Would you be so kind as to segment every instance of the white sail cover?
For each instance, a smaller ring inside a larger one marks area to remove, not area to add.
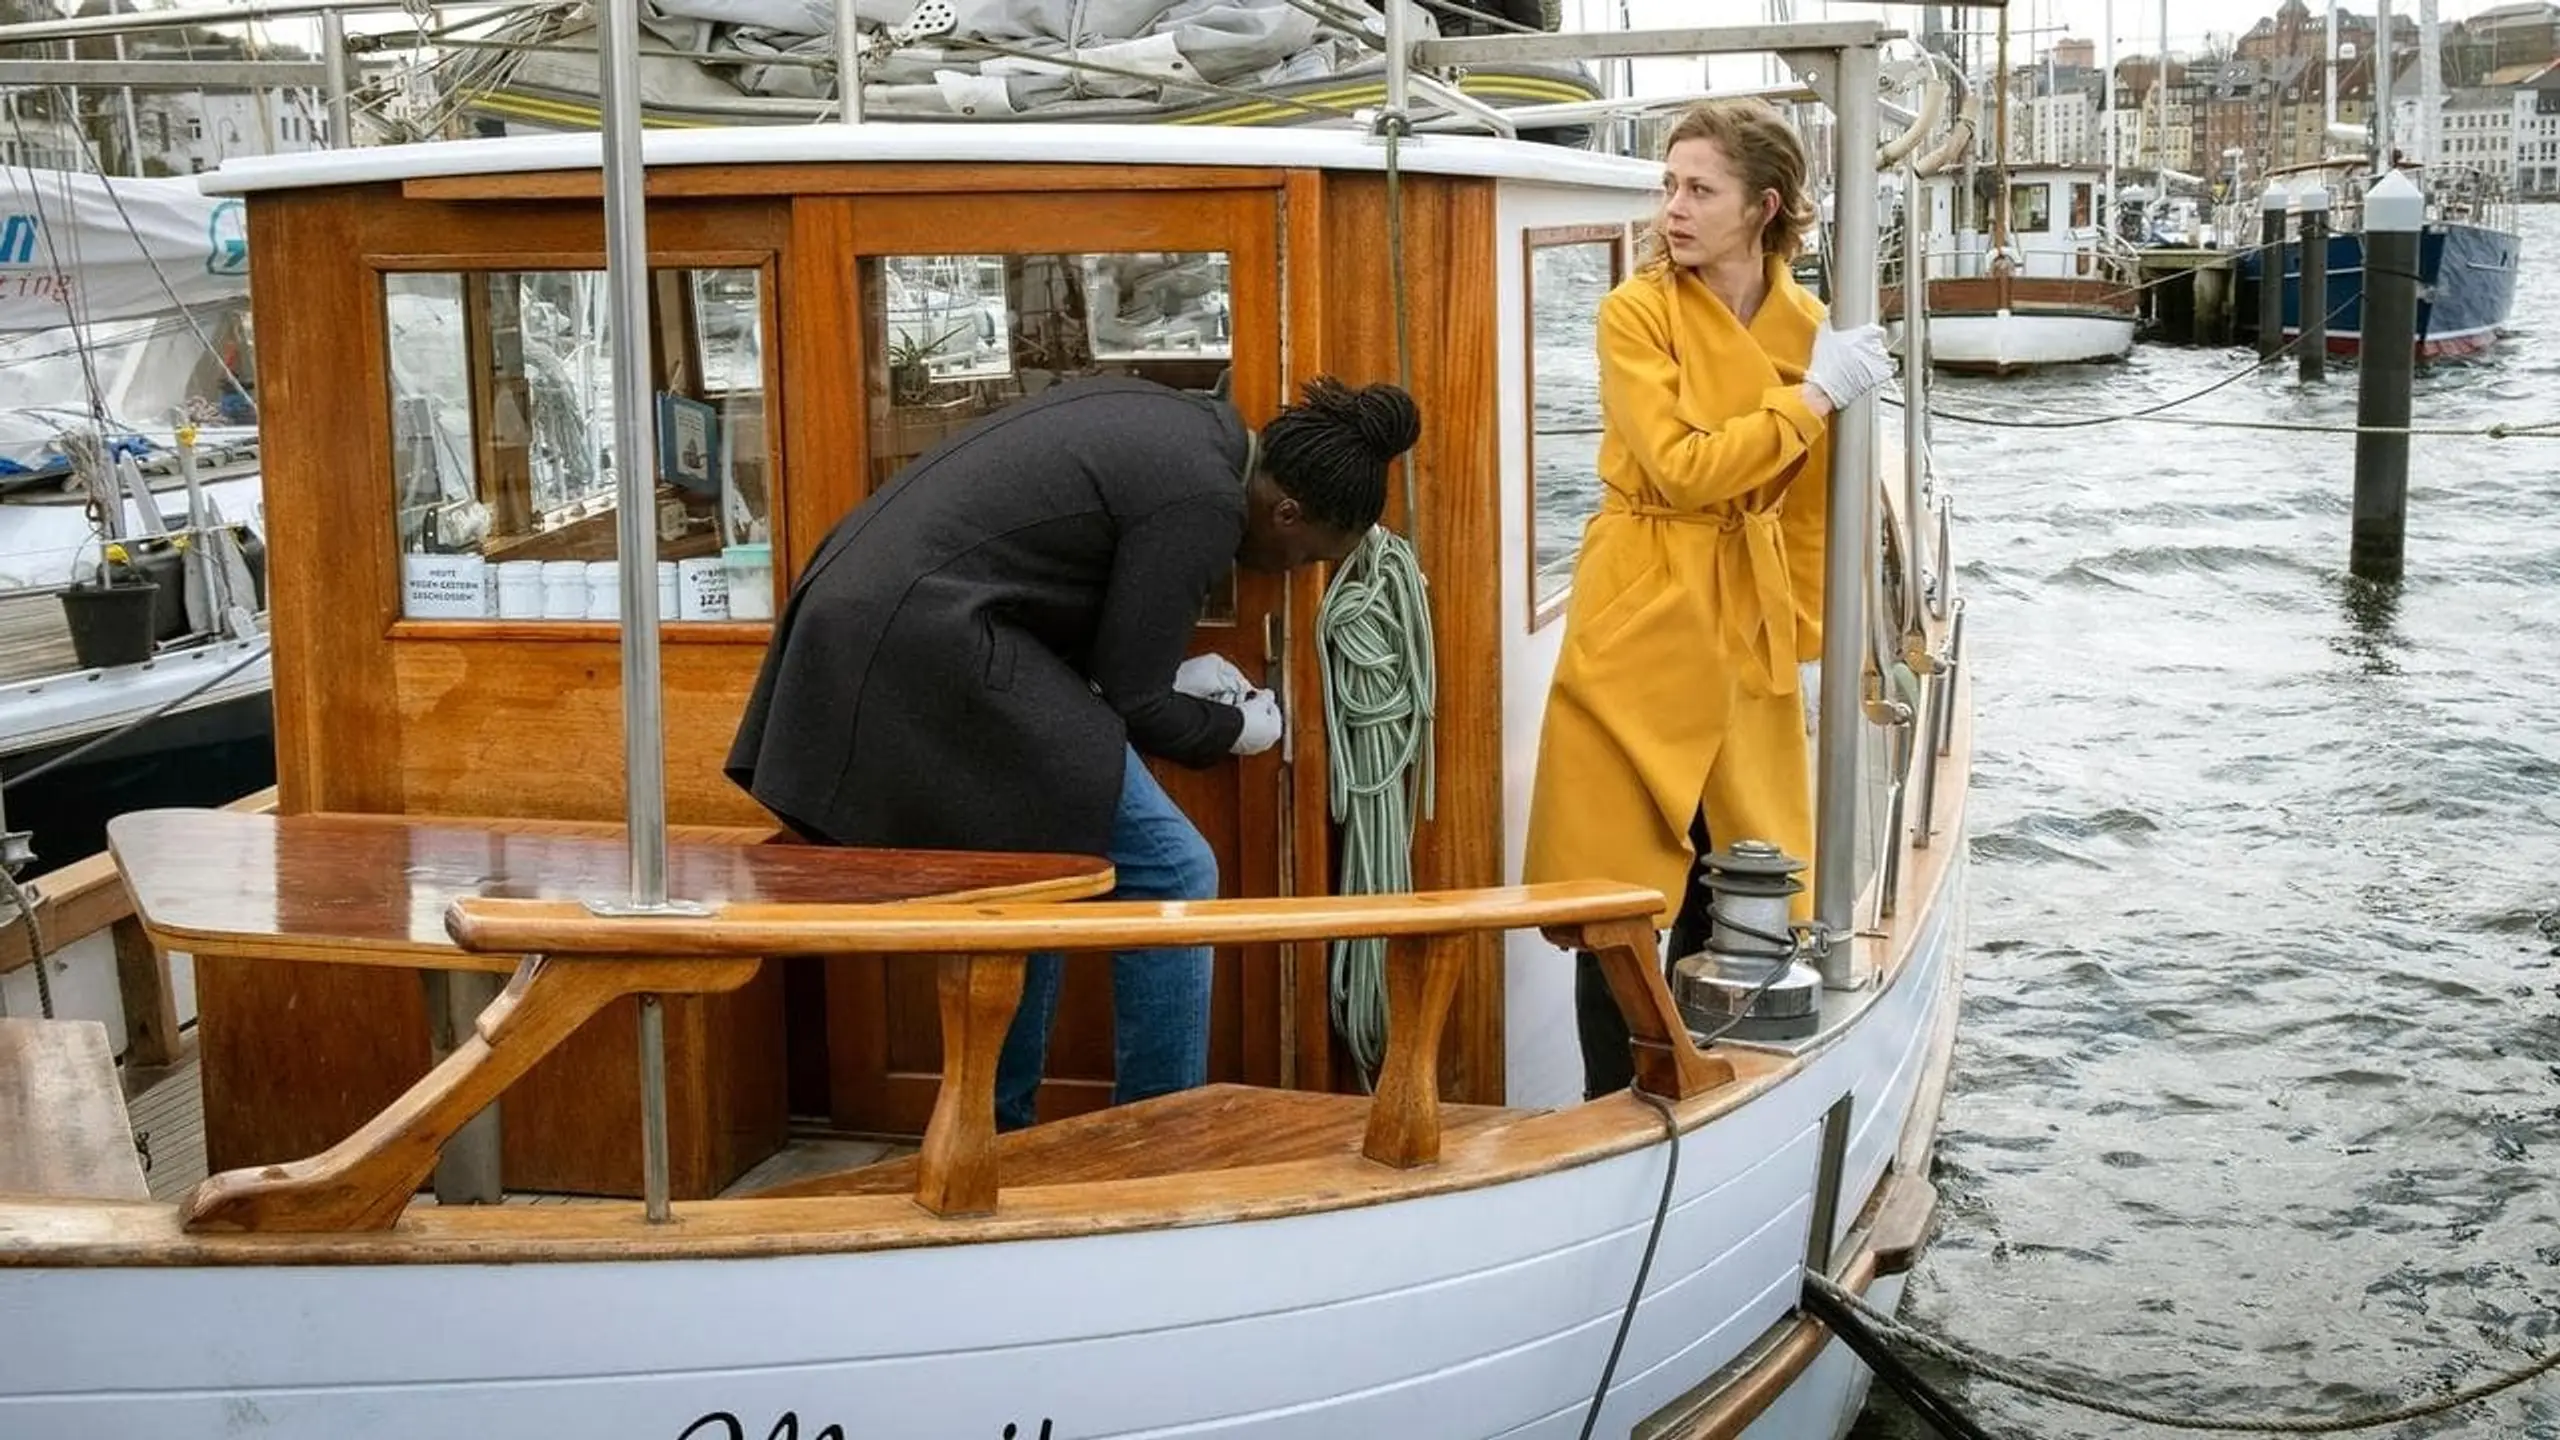
[[[204,196],[192,178],[106,180],[89,174],[11,166],[0,169],[0,334],[159,315],[241,299],[248,291],[246,222],[239,199]]]

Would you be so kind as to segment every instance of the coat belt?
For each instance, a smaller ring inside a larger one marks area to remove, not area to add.
[[[1602,513],[1626,515],[1653,522],[1713,527],[1727,533],[1741,533],[1748,562],[1750,591],[1739,597],[1729,590],[1719,601],[1738,611],[1738,602],[1755,596],[1762,616],[1756,637],[1765,650],[1762,658],[1772,695],[1785,696],[1797,693],[1797,619],[1783,547],[1783,533],[1778,512],[1743,508],[1708,512],[1623,500],[1613,493],[1604,498]]]

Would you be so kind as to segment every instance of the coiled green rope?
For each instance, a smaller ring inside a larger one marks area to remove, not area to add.
[[[1336,571],[1318,612],[1317,645],[1324,676],[1330,812],[1340,837],[1337,894],[1375,894],[1411,891],[1413,827],[1433,812],[1436,670],[1425,579],[1412,543],[1379,525]],[[1384,1053],[1388,1022],[1381,938],[1332,941],[1329,968],[1332,1019],[1358,1065],[1366,1089]]]

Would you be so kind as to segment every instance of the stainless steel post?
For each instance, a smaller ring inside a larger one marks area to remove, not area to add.
[[[599,6],[604,200],[616,474],[619,486],[617,528],[620,561],[626,803],[630,868],[629,904],[643,908],[662,906],[666,901],[664,773],[656,576],[655,448],[649,346],[649,273],[644,194],[635,0]]]
[[[640,1052],[643,1141],[643,1183],[645,1219],[656,1224],[671,1219],[663,1005],[658,995],[640,996]]]
[[[1866,648],[1864,631],[1866,571],[1874,560],[1872,499],[1875,481],[1875,401],[1869,396],[1832,416],[1819,745],[1814,907],[1816,922],[1829,942],[1819,966],[1826,987],[1851,988],[1858,982],[1852,966],[1856,872],[1856,813],[1859,795],[1859,758],[1864,725],[1861,697]],[[1835,104],[1835,244],[1831,321],[1843,330],[1875,321],[1878,289],[1877,238],[1878,51],[1869,44],[1842,47]]]
[[[328,148],[346,148],[353,144],[351,124],[351,88],[344,14],[331,9],[322,15],[322,45],[327,94],[326,101],[329,127]]]
[[[1384,103],[1388,115],[1406,118],[1410,113],[1409,97],[1411,57],[1407,0],[1386,0],[1384,11],[1386,66]]]
[[[1902,391],[1904,403],[1904,447],[1903,526],[1910,539],[1911,571],[1905,587],[1916,596],[1929,564],[1943,561],[1923,554],[1923,507],[1929,440],[1927,420],[1931,379],[1927,359],[1927,274],[1933,229],[1928,223],[1926,199],[1917,169],[1906,163],[1903,236],[1902,309],[1904,328]]]
[[[836,0],[835,9],[836,32],[835,43],[839,97],[838,117],[842,124],[860,124],[863,120],[861,95],[860,46],[856,0]]]

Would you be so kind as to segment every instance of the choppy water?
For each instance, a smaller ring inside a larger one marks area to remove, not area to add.
[[[2353,438],[2142,425],[2039,432],[1940,425],[1941,464],[1956,478],[1978,718],[1969,979],[1940,1155],[1941,1225],[1905,1314],[1987,1348],[2107,1377],[2142,1402],[2217,1411],[2343,1410],[2455,1388],[2560,1341],[2560,441],[2414,440],[2407,583],[2396,596],[2365,595],[2346,580]],[[2490,360],[2421,374],[2419,423],[2455,426],[2560,418],[2560,208],[2530,209],[2516,334]],[[2016,381],[1941,381],[1942,405],[2117,412],[2193,391],[2248,363],[2244,353],[2141,348],[2126,366]],[[2192,414],[2352,422],[2353,368],[2307,390],[2284,367],[2221,389]],[[1935,1371],[1997,1435],[2065,1437],[2159,1434]],[[2560,1375],[2503,1399],[2383,1434],[2560,1437]],[[1857,1432],[1879,1440],[1929,1434],[1887,1399]]]

